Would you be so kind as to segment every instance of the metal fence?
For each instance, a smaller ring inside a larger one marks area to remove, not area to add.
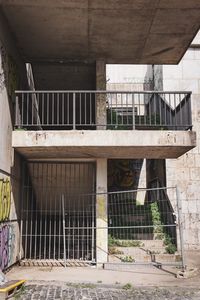
[[[191,108],[191,92],[166,92],[146,91],[142,92],[104,91],[16,91],[15,128],[24,128],[30,130],[52,130],[88,129],[92,130],[99,129],[122,130],[143,129],[158,129],[181,130],[192,129]]]
[[[108,250],[104,249],[99,251],[106,251],[109,265],[119,265],[128,266],[140,264],[167,265],[173,265],[184,266],[183,240],[180,203],[178,197],[177,188],[155,187],[147,189],[106,193],[104,199],[107,199],[107,215],[101,216],[104,221],[103,227],[99,227],[96,221],[97,212],[95,186],[94,165],[90,163],[45,163],[29,162],[24,174],[23,185],[23,193],[21,213],[21,258],[28,260],[46,261],[50,260],[59,261],[63,266],[72,261],[92,263],[99,263],[96,259],[99,233],[101,237],[108,232]],[[171,203],[167,196],[169,189],[176,200]]]
[[[169,265],[178,265],[182,267],[185,265],[183,250],[183,239],[181,223],[181,213],[177,195],[177,188],[156,187],[155,188],[113,193],[108,193],[108,250],[109,256],[108,260],[110,264],[126,265],[127,266],[138,264]],[[168,189],[175,194],[176,202],[172,205],[167,195]]]

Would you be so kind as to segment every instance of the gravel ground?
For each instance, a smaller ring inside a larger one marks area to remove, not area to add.
[[[135,288],[129,284],[119,288],[112,288],[104,286],[101,287],[100,284],[96,285],[76,284],[64,284],[62,283],[58,284],[46,282],[48,283],[40,284],[29,283],[25,287],[15,299],[22,300],[56,300],[60,299],[67,300],[87,300],[98,300],[102,299],[111,300],[127,300],[131,299],[138,300],[157,300],[155,299],[164,300],[200,300],[200,289],[175,287],[166,288],[154,288],[150,287],[146,288]]]

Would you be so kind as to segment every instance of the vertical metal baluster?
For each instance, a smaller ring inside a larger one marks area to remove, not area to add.
[[[52,217],[51,219],[51,212],[52,214],[51,208],[51,204],[52,200],[50,200],[49,203],[49,252],[48,250],[49,254],[48,252],[49,259],[51,259],[51,238],[52,232],[51,228],[52,230],[51,225],[52,227],[51,221]],[[50,167],[50,177],[52,176],[53,172],[53,164],[49,165]],[[51,195],[53,194],[53,190],[51,188]]]
[[[54,114],[54,93],[52,93],[52,125],[55,125]]]
[[[28,127],[29,123],[29,93],[27,93],[26,96],[26,100],[25,100],[27,104],[26,107],[27,105],[26,118],[26,124]]]
[[[179,126],[182,127],[184,125],[183,120],[182,112],[183,110],[184,104],[182,102],[182,96],[181,98],[182,94],[179,94],[179,100],[180,114],[180,122]]]
[[[82,95],[83,94],[79,93],[79,125],[83,124],[82,123],[82,110],[81,112],[82,108]],[[78,129],[80,128],[79,126]],[[84,108],[84,105],[83,106]]]
[[[50,187],[48,185],[48,164],[49,163],[45,164],[46,168],[46,173],[45,171],[46,176],[45,185],[46,189],[48,189],[48,194],[47,191],[46,191],[44,199],[45,205],[44,204],[45,208],[45,213],[44,211],[45,217],[44,216],[45,220],[44,233],[45,236],[44,237],[44,259],[46,259],[46,255],[47,241],[47,199]]]
[[[62,125],[66,124],[65,123],[64,119],[65,113],[65,96],[64,98],[65,94],[63,92],[62,95],[62,105],[61,109],[62,113]]]
[[[30,187],[31,199],[31,210],[30,215],[31,213],[30,220],[30,245],[29,254],[29,258],[32,259],[32,247],[33,231],[33,186]],[[34,164],[32,164],[33,168],[34,170]],[[34,171],[33,172],[34,174]]]
[[[55,98],[56,112],[57,112],[56,115],[56,125],[59,125],[59,93],[57,93],[55,94]]]
[[[42,124],[40,125],[44,126],[45,125],[44,122],[44,93],[41,93],[43,94],[39,94],[41,95],[42,106],[42,110],[41,114],[42,112],[41,116],[42,114],[42,118],[41,122]]]
[[[92,125],[92,106],[91,93],[89,93],[89,99],[90,111],[89,109],[90,113],[89,118],[90,122],[89,120],[90,125]]]
[[[66,242],[65,229],[66,231],[65,222],[65,207],[64,200],[64,196],[62,193],[62,197],[61,199],[62,203],[62,207],[63,223],[63,243],[64,251],[63,256],[65,269],[66,267]]]
[[[175,122],[175,131],[177,128],[177,118],[176,105],[176,96],[177,95],[173,94],[174,96],[174,106],[175,116],[174,114]]]
[[[42,233],[42,219],[43,207],[43,203],[40,203],[40,211],[41,209],[42,210],[42,214],[39,210],[39,219],[40,217],[39,222],[40,225],[39,230],[39,259],[41,259],[41,249]],[[42,197],[43,199],[44,191],[44,176],[42,176],[42,179],[40,185],[41,183],[41,188],[40,186],[41,190]],[[40,174],[44,174],[43,171],[43,164],[38,165],[41,167],[41,171]]]
[[[141,104],[140,97],[140,93],[138,93],[138,99],[139,113],[138,120],[139,122],[139,126],[141,126]]]
[[[135,130],[135,104],[134,93],[132,93],[132,129]]]
[[[76,95],[77,94],[73,93],[73,130],[77,129],[76,128]]]
[[[37,209],[37,205],[35,208],[35,219],[36,217],[35,226],[35,237],[34,246],[35,244],[34,251],[34,259],[38,258],[37,257],[37,232],[38,222],[37,218],[38,220]],[[36,170],[34,170],[34,175],[37,179],[38,177],[38,164],[36,164]]]
[[[70,125],[70,117],[69,119],[70,111],[70,102],[69,93],[67,93],[67,124]]]
[[[22,93],[22,116],[21,114],[22,126],[26,125],[24,123],[24,93]]]
[[[85,92],[84,96],[85,106],[85,112],[84,110],[85,116],[85,121],[84,123],[86,126],[87,122],[87,96],[86,98],[87,94]]]
[[[49,106],[49,93],[47,93],[46,96],[46,125],[49,125],[49,113],[50,115]]]

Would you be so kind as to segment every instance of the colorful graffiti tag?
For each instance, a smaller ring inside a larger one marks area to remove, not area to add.
[[[15,241],[14,224],[10,223],[11,198],[11,188],[10,179],[6,178],[8,179],[3,178],[5,179],[0,179],[0,269],[3,270],[7,267],[12,264],[13,260],[13,256],[15,245]]]
[[[0,225],[0,269],[3,270],[11,264],[12,264],[13,258],[14,247],[15,237],[13,225],[7,224],[2,224],[4,225]]]
[[[6,221],[9,219],[11,203],[11,188],[9,179],[0,179],[0,222]]]

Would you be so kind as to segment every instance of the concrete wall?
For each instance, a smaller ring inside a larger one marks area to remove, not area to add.
[[[20,197],[19,193],[20,189],[20,177],[21,179],[20,168],[21,158],[12,150],[12,132],[13,124],[14,102],[14,91],[18,88],[25,88],[27,87],[25,66],[16,49],[10,33],[5,19],[0,14],[0,186],[0,256],[0,269],[4,270],[18,260],[19,250],[19,209]]]
[[[176,160],[166,160],[166,175],[167,185],[170,186],[178,185],[180,192],[180,197],[182,205],[184,233],[184,243],[186,249],[200,249],[200,232],[199,228],[200,222],[200,48],[193,49],[191,47],[186,53],[179,65],[175,66],[167,65],[163,66],[163,86],[164,90],[181,90],[192,91],[192,112],[193,128],[197,133],[197,147],[187,153]],[[200,33],[193,42],[200,45]],[[169,196],[173,199],[174,194]]]
[[[56,63],[33,63],[32,65],[35,82],[35,88],[38,90],[96,90],[96,68],[95,63],[91,64],[87,63]]]

